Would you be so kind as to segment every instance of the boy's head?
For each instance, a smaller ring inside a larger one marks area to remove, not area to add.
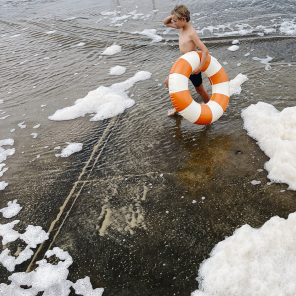
[[[176,15],[178,19],[182,19],[185,18],[188,23],[190,20],[190,13],[188,9],[185,5],[181,4],[183,5],[176,5],[174,9],[171,11],[171,15]]]

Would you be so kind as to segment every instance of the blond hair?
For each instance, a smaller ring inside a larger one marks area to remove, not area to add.
[[[185,5],[181,4],[183,5],[176,5],[174,9],[171,12],[172,15],[176,15],[178,19],[180,19],[185,18],[188,23],[190,20],[190,13],[188,9]]]

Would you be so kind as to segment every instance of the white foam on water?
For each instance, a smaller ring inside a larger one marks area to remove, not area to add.
[[[252,185],[256,185],[261,184],[261,181],[253,180],[251,182]]]
[[[38,124],[32,127],[35,129],[36,129],[40,127],[41,125],[42,124]]]
[[[9,117],[11,115],[7,115],[5,116],[0,118],[0,120],[3,120]]]
[[[9,184],[4,181],[0,181],[0,191],[5,189],[8,185]]]
[[[89,277],[78,280],[75,284],[67,279],[69,273],[68,269],[73,262],[73,260],[69,253],[57,247],[52,250],[48,250],[45,255],[46,258],[55,256],[60,260],[55,266],[51,264],[45,259],[36,262],[38,266],[35,270],[27,273],[23,272],[17,272],[10,275],[7,279],[11,282],[9,285],[2,283],[0,285],[0,295],[19,296],[34,296],[41,292],[46,296],[65,296],[69,295],[71,286],[75,289],[76,293],[85,296],[102,296],[104,289],[102,288],[93,289],[91,285]],[[3,225],[0,224],[0,234],[2,237],[2,244],[5,245],[18,239],[22,240],[27,244],[26,248],[14,256],[9,255],[10,251],[9,248],[5,248],[0,255],[0,261],[5,268],[12,273],[15,269],[15,266],[20,264],[33,257],[34,253],[31,249],[48,239],[48,234],[39,226],[35,226],[29,225],[26,229],[25,233],[21,234],[12,228],[21,221],[17,220]],[[22,286],[27,286],[27,289],[22,288]]]
[[[264,29],[264,31],[265,34],[275,33],[276,31],[276,29],[274,28],[268,28]]]
[[[105,51],[101,54],[104,55],[113,55],[118,53],[121,52],[121,46],[114,44],[113,45],[105,49]]]
[[[296,23],[295,25],[293,21],[284,21],[281,25],[279,29],[281,33],[283,33],[287,35],[296,35]]]
[[[55,30],[51,31],[46,32],[46,34],[53,34],[57,31]]]
[[[264,167],[268,172],[268,177],[272,182],[285,183],[289,185],[289,189],[296,190],[296,111],[296,107],[289,107],[284,109],[280,112],[272,105],[262,102],[254,104],[243,110],[241,115],[244,121],[244,127],[247,131],[248,135],[255,139],[260,148],[271,159],[265,163]]]
[[[4,149],[2,146],[10,146],[14,145],[14,140],[12,139],[7,139],[3,140],[0,140],[0,177],[2,177],[4,173],[5,172],[9,169],[8,168],[4,168],[5,166],[6,165],[2,162],[6,160],[8,156],[12,156],[15,152],[15,148]],[[0,190],[4,190],[7,186],[9,184],[1,180],[0,185]]]
[[[18,124],[19,127],[23,129],[24,128],[26,128],[26,125],[24,125],[24,122],[22,122]]]
[[[0,99],[0,104],[4,103],[4,100],[2,99]]]
[[[145,15],[142,13],[136,13],[136,10],[129,13],[129,14],[133,15],[132,19],[138,19],[139,17]]]
[[[123,75],[121,74],[125,73],[126,69],[125,67],[119,66],[115,66],[111,68],[110,67],[109,74],[112,75]]]
[[[132,33],[135,34],[139,34],[144,35],[152,39],[152,43],[155,42],[159,42],[163,39],[160,35],[154,34],[158,31],[155,29],[144,29],[143,31],[139,32],[137,31]]]
[[[75,290],[76,294],[82,295],[85,296],[101,296],[103,293],[104,289],[102,288],[98,288],[93,291],[92,292],[92,287],[90,281],[90,279],[87,275],[84,279],[80,279],[74,284],[72,286]]]
[[[116,17],[115,17],[111,19],[111,23],[114,23],[121,20],[125,20],[129,18],[130,17],[132,16],[130,15],[122,15],[124,16]]]
[[[86,44],[83,42],[81,42],[75,45],[73,45],[73,47],[77,47],[84,46]]]
[[[227,48],[229,51],[236,51],[240,48],[239,47],[238,45],[233,45]]]
[[[36,133],[32,133],[30,134],[34,137],[32,138],[37,138],[38,134]]]
[[[109,87],[101,86],[95,90],[88,93],[84,98],[76,100],[73,106],[67,107],[56,111],[53,115],[48,117],[50,120],[54,120],[58,121],[75,119],[76,118],[85,116],[87,114],[96,114],[89,120],[93,121],[97,121],[113,117],[119,114],[123,113],[126,108],[129,108],[134,105],[135,101],[129,98],[125,91],[132,87],[136,82],[148,79],[151,77],[151,72],[143,71],[138,72],[132,77],[123,82],[114,84]]]
[[[246,224],[234,231],[233,235],[218,243],[210,253],[210,258],[206,259],[200,266],[198,274],[199,290],[194,291],[190,296],[212,296],[217,295],[238,296],[251,296],[249,295],[263,296],[296,295],[296,286],[295,282],[296,266],[296,255],[295,251],[296,239],[296,213],[292,213],[285,219],[276,216],[267,221],[260,229],[253,228]]]
[[[67,142],[68,146],[62,150],[60,154],[55,154],[56,157],[68,157],[73,154],[82,150],[83,146],[83,144],[81,143],[71,143]]]
[[[64,21],[69,20],[73,20],[77,18],[75,17],[70,17],[65,19],[64,20]]]
[[[273,58],[267,55],[265,59],[261,59],[257,57],[253,57],[253,60],[259,61],[263,64],[265,64],[265,70],[269,70],[271,69],[271,65],[269,63]]]
[[[22,208],[17,202],[17,200],[16,198],[13,202],[9,201],[7,205],[7,207],[0,209],[0,213],[1,211],[3,215],[3,217],[7,218],[11,218],[18,214],[19,212]]]
[[[100,13],[102,14],[101,15],[107,16],[110,15],[115,15],[118,13],[115,11],[110,12],[108,11],[104,11]]]
[[[230,96],[234,95],[235,94],[240,94],[242,89],[241,86],[242,84],[248,80],[248,77],[245,75],[241,73],[239,73],[234,79],[230,80],[229,84],[230,86]]]

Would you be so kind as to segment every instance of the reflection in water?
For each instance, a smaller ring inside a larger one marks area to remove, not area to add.
[[[228,157],[227,151],[231,148],[231,141],[230,137],[223,135],[209,138],[207,135],[211,129],[211,125],[207,125],[201,130],[195,133],[187,134],[185,138],[180,128],[182,117],[178,116],[176,119],[176,124],[175,133],[177,141],[188,151],[189,156],[187,161],[181,169],[177,173],[178,177],[187,188],[191,190],[197,190],[204,184],[211,180],[215,175],[216,169],[222,166],[227,161]]]

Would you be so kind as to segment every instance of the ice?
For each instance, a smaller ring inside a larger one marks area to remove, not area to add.
[[[105,51],[101,54],[104,55],[113,55],[118,53],[121,52],[121,46],[114,44],[113,45],[105,49]]]
[[[11,115],[7,115],[5,116],[0,118],[0,120],[3,120],[9,117]]]
[[[126,69],[125,67],[120,66],[117,66],[110,68],[109,74],[112,75],[123,75],[121,74],[125,73]]]
[[[138,72],[132,77],[123,82],[114,84],[109,87],[101,86],[95,90],[89,92],[84,98],[76,100],[73,106],[72,106],[57,110],[53,115],[48,117],[51,120],[69,120],[84,116],[89,113],[90,114],[96,114],[89,120],[93,121],[97,121],[113,117],[119,114],[123,113],[126,108],[129,108],[134,105],[135,101],[129,98],[125,91],[131,87],[137,82],[143,80],[149,79],[152,73],[143,71]]]
[[[265,70],[270,70],[271,68],[270,64],[269,63],[273,58],[267,55],[265,59],[261,59],[257,57],[253,57],[253,60],[260,61],[261,63],[266,65],[265,68]]]
[[[260,148],[271,159],[263,165],[268,172],[268,178],[274,182],[285,183],[289,185],[289,189],[296,190],[296,111],[296,107],[289,107],[284,109],[280,112],[272,105],[262,102],[258,102],[257,104],[253,104],[242,111],[242,117],[244,121],[244,127],[247,131],[248,135],[255,139]]]
[[[81,143],[66,143],[69,145],[61,151],[61,154],[55,154],[56,157],[67,157],[73,154],[82,150],[83,146],[83,144]]]
[[[4,100],[0,99],[0,104],[4,103]]]
[[[234,45],[239,44],[239,40],[235,39],[237,40],[233,40],[232,43]]]
[[[32,138],[37,138],[38,134],[36,133],[32,133],[30,134],[34,137]]]
[[[248,78],[247,76],[242,74],[243,73],[239,73],[234,79],[230,80],[229,85],[230,83],[230,96],[236,94],[240,94],[242,89],[241,86],[242,84],[248,80]]]
[[[53,34],[57,31],[55,30],[51,31],[46,32],[46,34]]]
[[[262,296],[296,295],[296,285],[295,281],[296,265],[296,255],[295,251],[296,239],[296,213],[292,213],[285,219],[276,216],[267,221],[260,229],[253,228],[248,225],[244,225],[235,231],[232,235],[216,245],[210,254],[210,258],[206,259],[200,266],[198,274],[199,290],[194,291],[190,296],[208,296],[221,295],[234,296],[238,295],[243,296],[247,296],[251,295]]]
[[[0,209],[0,213],[1,211],[3,215],[3,217],[7,218],[11,218],[18,214],[19,212],[22,208],[18,203],[17,205],[17,200],[16,198],[13,202],[9,201],[6,208],[4,208]]]
[[[239,47],[238,45],[233,45],[227,48],[229,49],[227,50],[232,51],[236,51],[240,48]]]
[[[41,125],[42,124],[38,124],[32,127],[35,129],[36,129],[40,127]]]
[[[285,34],[288,35],[296,35],[296,24],[293,23],[293,21],[284,21],[281,25],[280,29],[279,27],[280,32]]]
[[[158,31],[155,29],[144,29],[143,31],[139,32],[137,32],[137,31],[132,34],[138,34],[145,35],[150,38],[152,39],[151,43],[155,42],[159,42],[163,39],[160,35],[154,34]]]

